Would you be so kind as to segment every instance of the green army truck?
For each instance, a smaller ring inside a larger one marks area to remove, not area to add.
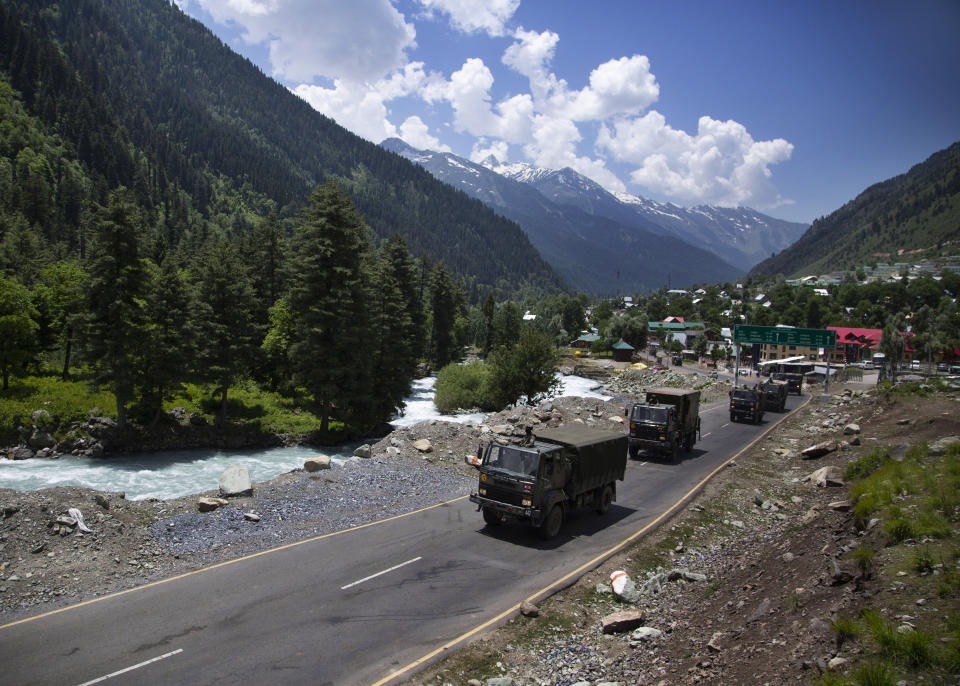
[[[746,420],[758,425],[762,419],[765,408],[765,394],[759,386],[745,387],[734,388],[730,393],[730,422],[738,422]]]
[[[629,429],[628,440],[630,456],[636,458],[641,450],[654,452],[667,455],[673,462],[677,460],[679,449],[690,452],[695,444],[700,432],[699,403],[701,391],[669,388],[649,389],[646,394],[645,402],[626,407],[625,414],[629,419]]]
[[[626,435],[580,426],[568,426],[541,430],[522,445],[506,445],[491,443],[481,447],[477,456],[465,460],[479,470],[479,484],[469,499],[479,507],[487,526],[498,526],[507,520],[522,520],[537,528],[544,539],[551,539],[558,534],[568,513],[575,508],[591,506],[604,515],[616,497],[616,480],[624,480],[627,458]]]
[[[774,411],[780,413],[784,412],[788,391],[788,382],[771,379],[763,383],[761,387],[764,393],[765,405],[765,410]]]

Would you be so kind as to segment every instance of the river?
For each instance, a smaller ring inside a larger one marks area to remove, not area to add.
[[[35,459],[16,461],[0,458],[0,487],[25,491],[57,486],[80,486],[103,491],[124,491],[127,498],[135,500],[149,498],[169,499],[216,488],[220,474],[230,465],[246,466],[253,481],[265,481],[301,466],[307,458],[323,454],[340,463],[351,458],[357,443],[324,450],[303,446],[236,451],[200,450],[168,451],[127,456],[121,455],[103,459],[66,456],[56,459]],[[481,423],[486,414],[441,415],[433,405],[435,377],[427,377],[415,381],[403,415],[394,418],[390,424],[398,428],[411,426],[421,421],[435,419],[465,423]],[[563,376],[563,389],[560,395],[603,398],[607,397],[597,390],[595,381],[581,377]]]

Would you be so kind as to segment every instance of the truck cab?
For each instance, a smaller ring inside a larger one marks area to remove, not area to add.
[[[730,421],[735,422],[748,419],[751,423],[759,424],[762,419],[765,407],[765,399],[763,391],[758,387],[751,388],[741,387],[730,390]]]

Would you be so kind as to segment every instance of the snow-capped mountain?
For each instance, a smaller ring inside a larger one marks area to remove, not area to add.
[[[777,219],[746,207],[728,208],[708,205],[686,208],[670,203],[662,203],[625,193],[612,194],[590,179],[569,168],[558,170],[541,169],[522,163],[502,165],[489,156],[484,162],[484,166],[506,177],[531,185],[548,198],[560,204],[573,205],[590,214],[606,217],[627,225],[634,225],[678,237],[694,245],[709,249],[726,261],[746,271],[759,262],[793,244],[810,225]]]
[[[659,288],[670,284],[678,286],[727,281],[746,271],[730,264],[710,250],[691,244],[635,213],[627,213],[628,223],[612,218],[592,207],[592,197],[599,208],[611,195],[588,179],[578,174],[516,167],[510,176],[452,154],[418,150],[397,139],[387,139],[382,146],[422,166],[436,178],[462,190],[520,225],[543,256],[574,288],[588,293],[606,294],[642,291]],[[570,190],[554,199],[538,188],[537,184],[557,186],[549,180],[563,178]],[[576,198],[590,210],[581,208],[577,202],[561,201],[563,197]],[[495,160],[488,160],[489,164],[499,168]]]

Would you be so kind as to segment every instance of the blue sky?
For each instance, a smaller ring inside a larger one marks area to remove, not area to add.
[[[505,163],[522,162],[553,168],[571,166],[611,190],[684,205],[747,205],[784,219],[807,222],[836,210],[868,186],[901,173],[960,138],[960,4],[957,0],[790,2],[750,1],[478,0],[174,0],[186,12],[204,23],[231,47],[346,128],[374,142],[397,135],[416,147],[450,151],[477,161],[492,153]]]

